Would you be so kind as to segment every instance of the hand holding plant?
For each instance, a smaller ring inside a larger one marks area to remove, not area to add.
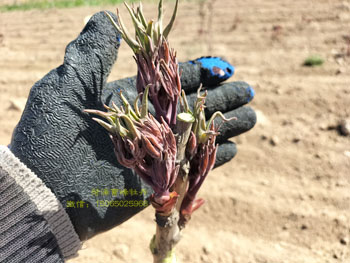
[[[151,242],[150,248],[154,257],[154,262],[176,262],[173,248],[180,239],[180,231],[189,221],[192,213],[205,202],[201,199],[195,199],[197,193],[209,172],[214,166],[218,147],[215,141],[220,126],[215,124],[214,120],[219,117],[225,122],[236,118],[226,119],[221,112],[215,112],[207,123],[204,112],[207,93],[201,94],[199,89],[193,111],[189,107],[185,93],[181,88],[180,75],[176,54],[169,46],[167,37],[170,32],[176,16],[178,1],[176,1],[175,9],[170,22],[163,31],[163,13],[161,0],[158,9],[158,20],[146,22],[141,5],[137,8],[131,8],[126,4],[135,28],[135,40],[131,37],[124,25],[118,10],[118,19],[117,23],[106,11],[107,15],[115,27],[121,34],[128,45],[132,48],[138,68],[136,83],[136,87],[139,94],[131,106],[121,92],[120,95],[124,105],[118,108],[114,103],[111,108],[105,105],[107,112],[92,110],[85,111],[105,118],[107,122],[100,119],[93,118],[108,131],[115,146],[114,150],[119,163],[134,170],[155,192],[151,197],[151,202],[156,211],[157,231]],[[148,97],[155,108],[155,119],[148,111]],[[140,107],[138,102],[142,98]]]

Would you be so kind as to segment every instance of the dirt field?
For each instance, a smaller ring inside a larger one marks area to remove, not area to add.
[[[350,56],[346,56],[347,45],[344,36],[350,37],[350,1],[326,0],[256,0],[240,1],[218,0],[210,3],[182,1],[174,30],[170,38],[171,45],[178,51],[179,60],[183,61],[205,55],[223,56],[237,68],[233,80],[243,80],[251,84],[256,90],[256,97],[251,104],[258,113],[258,125],[248,133],[233,139],[238,143],[239,153],[235,159],[210,174],[199,195],[207,200],[206,204],[194,215],[177,249],[180,262],[292,263],[350,262],[350,137],[340,136],[334,128],[341,120],[350,117]],[[21,107],[32,85],[51,69],[59,65],[63,59],[65,45],[77,36],[83,26],[84,17],[104,9],[114,10],[114,6],[57,10],[0,13],[0,144],[9,144],[12,131],[21,116]],[[124,224],[85,243],[78,258],[72,259],[70,263],[141,262],[152,262],[148,247],[149,241],[154,232],[153,211],[148,208]],[[123,44],[119,53],[119,59],[110,76],[110,80],[133,75],[136,68],[129,49]],[[313,54],[320,54],[326,61],[322,66],[311,68],[302,66],[304,59]],[[148,17],[155,16],[156,4],[143,4]],[[167,4],[167,10],[171,10],[171,5]]]

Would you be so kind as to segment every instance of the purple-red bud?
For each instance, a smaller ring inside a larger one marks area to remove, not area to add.
[[[196,196],[200,188],[209,172],[214,166],[218,147],[215,143],[216,136],[212,135],[206,143],[202,143],[197,146],[195,154],[190,162],[189,183],[189,187],[181,206],[181,224],[185,224],[190,218],[192,213],[202,205],[205,201],[200,199],[196,200]],[[212,129],[215,130],[213,126],[212,125]]]
[[[158,47],[150,50],[149,54],[142,52],[135,54],[135,58],[138,68],[136,86],[139,93],[143,92],[146,86],[149,86],[149,98],[153,103],[156,113],[157,120],[160,121],[161,117],[165,120],[166,123],[173,127],[176,123],[177,105],[181,90],[181,86],[179,70],[176,54],[171,48],[170,50],[166,39],[161,40]]]
[[[148,184],[152,187],[155,193],[153,197],[155,202],[161,207],[164,203],[168,203],[171,188],[174,184],[180,167],[175,163],[177,150],[176,145],[176,141],[173,133],[168,124],[162,118],[160,123],[149,113],[146,117],[138,120],[132,120],[132,124],[135,130],[140,136],[133,138],[126,136],[122,137],[119,133],[109,134],[115,146],[115,154],[119,163],[126,167],[134,169],[137,174]]]
[[[193,157],[197,148],[197,144],[196,135],[191,130],[190,136],[187,143],[186,148],[186,156],[188,160],[191,160]]]

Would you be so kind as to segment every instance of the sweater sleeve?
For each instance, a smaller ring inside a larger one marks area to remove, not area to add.
[[[81,246],[81,243],[66,212],[49,188],[32,172],[12,154],[10,150],[4,146],[0,146],[0,262],[43,262],[47,263],[56,262],[63,262],[67,259],[76,255]]]

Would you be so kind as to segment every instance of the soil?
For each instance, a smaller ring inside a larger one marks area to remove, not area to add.
[[[179,61],[184,61],[205,55],[222,56],[236,67],[236,73],[231,80],[243,80],[255,87],[256,95],[251,105],[258,113],[258,122],[254,129],[233,139],[239,147],[238,155],[230,162],[211,172],[199,194],[207,203],[194,214],[190,223],[183,233],[183,239],[177,247],[179,262],[292,263],[350,262],[350,138],[339,134],[336,128],[340,121],[350,117],[350,43],[345,40],[346,36],[350,37],[350,1],[328,0],[264,0],[235,1],[218,0],[213,1],[181,1],[175,27],[170,37],[170,43],[178,52]],[[0,144],[8,144],[13,130],[19,119],[31,86],[49,71],[62,63],[65,46],[78,35],[84,25],[84,18],[104,9],[115,10],[115,6],[66,9],[0,13]],[[125,223],[84,243],[84,247],[70,263],[141,262],[152,262],[148,244],[155,230],[153,209],[149,207]],[[111,72],[110,81],[132,75],[137,71],[129,49],[124,43],[119,51],[119,61]],[[302,64],[307,57],[314,54],[319,55],[325,60],[323,65],[316,67],[306,67]],[[145,2],[144,7],[147,17],[156,17],[156,3]],[[166,3],[168,18],[173,4]]]

